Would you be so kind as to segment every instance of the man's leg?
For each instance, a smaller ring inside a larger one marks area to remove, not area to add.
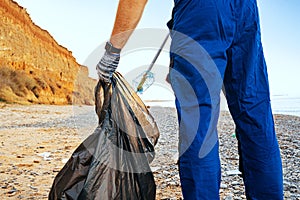
[[[214,108],[210,99],[210,95],[203,79],[199,77],[196,82],[190,82],[188,77],[176,70],[180,66],[187,68],[191,65],[179,59],[175,59],[174,63],[174,67],[170,74],[170,78],[176,97],[176,105],[178,113],[179,125],[179,170],[182,189],[184,199],[190,200],[195,199],[204,199],[215,200],[219,199],[220,171],[220,163],[218,151],[218,146],[216,124],[215,122],[210,123],[214,118],[218,118],[218,107]],[[206,138],[209,134],[212,139],[208,142]],[[192,84],[197,83],[199,87],[195,88]],[[203,155],[199,155],[202,148]],[[207,147],[203,148],[207,143]]]
[[[220,176],[221,178],[218,147],[217,124],[219,113],[220,92],[223,84],[223,76],[226,65],[226,49],[230,46],[235,28],[230,13],[230,4],[225,1],[221,1],[224,5],[219,5],[218,1],[212,0],[181,0],[176,3],[174,10],[174,23],[171,34],[172,39],[171,52],[173,63],[172,69],[170,73],[170,79],[176,98],[176,103],[179,120],[179,168],[181,183],[184,199],[189,200],[201,199],[214,200],[218,200],[219,196]]]
[[[278,143],[275,132],[273,118],[271,109],[268,79],[267,71],[261,43],[259,21],[257,7],[255,1],[249,0],[237,6],[242,6],[237,11],[236,15],[238,20],[237,30],[233,44],[228,51],[228,64],[225,75],[224,82],[229,109],[232,115],[236,125],[236,131],[239,144],[240,161],[240,165],[245,185],[247,199],[256,200],[267,200],[265,199],[279,200],[283,199],[282,167]]]

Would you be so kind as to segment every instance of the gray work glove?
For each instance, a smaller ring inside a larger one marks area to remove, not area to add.
[[[96,67],[99,78],[100,79],[110,84],[112,76],[118,66],[120,58],[120,54],[109,53],[107,50],[99,62]]]

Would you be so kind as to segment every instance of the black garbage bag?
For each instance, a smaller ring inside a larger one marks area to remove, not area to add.
[[[102,200],[124,199],[137,200],[142,199],[146,200],[155,199],[156,186],[154,180],[149,164],[154,158],[154,147],[159,136],[159,132],[156,124],[153,118],[139,97],[126,82],[120,74],[115,73],[111,84],[107,84],[103,82],[99,81],[95,89],[96,105],[96,110],[99,120],[99,124],[94,133],[85,139],[73,153],[71,157],[55,178],[49,194],[49,200],[72,200],[79,199]]]

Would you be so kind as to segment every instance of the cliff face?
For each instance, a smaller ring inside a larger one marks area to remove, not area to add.
[[[74,103],[93,104],[93,89],[96,81],[89,78],[87,68],[78,64],[70,51],[57,43],[50,34],[33,23],[25,9],[11,0],[1,0],[0,3],[0,100],[23,103],[29,102],[31,103],[54,104],[69,104]]]

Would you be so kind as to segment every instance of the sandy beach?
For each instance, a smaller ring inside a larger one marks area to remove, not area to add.
[[[46,199],[54,178],[75,149],[87,136],[93,132],[97,125],[97,119],[93,106],[56,106],[36,105],[26,106],[0,103],[0,137],[1,141],[0,148],[0,199]],[[156,149],[156,157],[151,164],[157,186],[157,199],[182,199],[179,178],[177,167],[177,122],[175,108],[153,107],[150,110],[158,124],[161,134]],[[283,160],[285,199],[300,200],[300,189],[299,185],[300,179],[300,117],[285,115],[274,115],[275,123]],[[220,193],[221,199],[245,199],[243,183],[238,174],[238,163],[237,144],[234,132],[234,124],[228,112],[221,112],[219,123],[220,153],[222,168],[222,180]]]

